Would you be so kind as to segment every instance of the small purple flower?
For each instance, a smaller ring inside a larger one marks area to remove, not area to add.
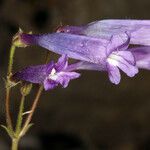
[[[59,28],[58,28],[56,32],[61,33],[70,33],[72,34],[83,35],[97,38],[101,38],[105,39],[110,40],[111,36],[114,35],[119,35],[123,37],[121,38],[127,38],[125,37],[124,36],[124,32],[127,32],[131,34],[131,37],[130,44],[134,44],[150,46],[150,20],[135,20],[129,19],[124,20],[114,19],[110,20],[108,19],[106,20],[96,21],[83,26],[62,26]]]
[[[28,67],[20,71],[15,73],[12,77],[13,80],[21,81],[19,80],[27,81],[33,83],[43,84],[45,89],[45,90],[49,90],[54,88],[60,84],[61,85],[65,88],[67,87],[70,81],[70,80],[78,78],[80,75],[80,74],[66,69],[70,66],[68,66],[67,56],[66,55],[62,55],[64,56],[60,57],[57,63],[54,63],[53,61],[48,64],[45,65],[33,66]]]

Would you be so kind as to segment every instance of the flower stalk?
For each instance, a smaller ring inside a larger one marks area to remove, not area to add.
[[[16,129],[16,136],[19,136],[19,134],[21,130],[21,128],[23,116],[24,107],[25,97],[23,94],[21,100],[20,104],[18,116],[17,120]]]
[[[7,126],[12,133],[13,128],[12,123],[10,112],[10,95],[11,87],[10,83],[11,85],[10,77],[12,73],[13,64],[13,60],[15,52],[16,46],[12,44],[10,51],[9,59],[8,70],[7,74],[6,87],[6,98],[5,102],[6,116],[6,120]]]
[[[13,43],[10,50],[9,62],[8,71],[8,76],[10,76],[12,71],[13,65],[13,60],[15,52],[16,47]]]
[[[13,140],[12,138],[12,149],[10,150],[18,150],[18,146],[19,140],[14,138]]]

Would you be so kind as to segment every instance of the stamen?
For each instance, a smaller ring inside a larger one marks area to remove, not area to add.
[[[55,75],[56,71],[55,68],[53,68],[50,74],[51,75]]]
[[[48,78],[52,80],[56,80],[58,77],[56,73],[56,71],[54,67],[51,72],[52,73],[50,73]]]

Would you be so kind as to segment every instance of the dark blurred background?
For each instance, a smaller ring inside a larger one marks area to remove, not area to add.
[[[60,88],[60,87],[48,92],[44,92],[32,121],[35,123],[31,130],[28,133],[22,140],[20,144],[20,149],[23,150],[150,150],[150,72],[141,70],[139,74],[134,78],[130,78],[124,75],[123,74],[121,84],[117,86],[112,85],[109,81],[106,73],[87,71],[83,71],[81,78],[71,81],[68,88],[64,89]],[[11,43],[12,36],[17,32],[20,26],[25,32],[32,31],[35,33],[40,33],[53,32],[60,24],[67,25],[79,25],[86,24],[93,21],[109,18],[142,19],[149,19],[150,15],[150,0],[0,0],[0,85],[0,124],[5,124],[4,97],[5,91],[3,78],[5,78],[7,69],[9,50]],[[27,48],[18,48],[15,56],[14,71],[18,70],[25,66],[39,64],[43,63],[46,51],[42,48],[36,47],[29,47]],[[16,117],[18,105],[20,101],[19,97],[20,95],[18,89],[13,91],[11,98],[11,111],[14,118]],[[10,145],[10,139],[2,129],[0,131],[0,150],[8,150]],[[26,110],[29,109],[37,89],[35,86],[32,92],[26,101]],[[51,54],[51,59],[57,58],[58,56],[54,54]]]

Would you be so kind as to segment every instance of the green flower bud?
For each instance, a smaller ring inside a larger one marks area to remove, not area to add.
[[[25,96],[27,96],[30,92],[32,88],[32,84],[25,84],[25,85],[21,87],[21,94]]]
[[[21,31],[23,30],[19,28],[19,30],[14,36],[12,40],[13,45],[17,47],[24,47],[24,48],[28,46],[28,45],[23,42],[20,37],[21,34],[25,32]],[[32,34],[32,31],[31,31],[27,34]]]

